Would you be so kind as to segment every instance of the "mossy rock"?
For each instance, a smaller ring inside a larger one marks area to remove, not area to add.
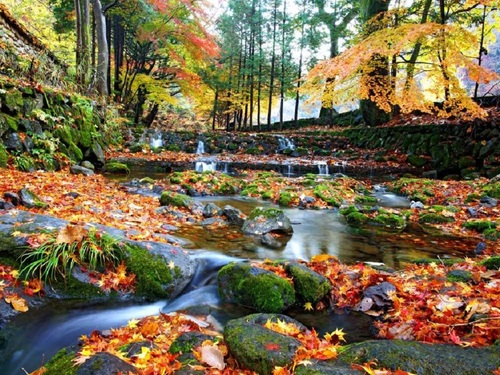
[[[18,127],[18,122],[16,118],[8,115],[4,113],[0,113],[0,136],[2,136],[7,130],[18,131],[19,125]]]
[[[497,183],[492,183],[484,186],[482,189],[483,193],[484,193],[490,197],[493,198],[500,199],[500,182],[495,182]]]
[[[104,168],[106,173],[119,174],[127,174],[131,173],[129,168],[126,164],[117,162],[109,162],[107,163],[106,163]]]
[[[69,375],[75,375],[78,368],[74,366],[73,358],[74,359],[76,353],[68,349],[64,348],[58,352],[46,363],[44,367],[46,370],[43,374],[50,375],[62,375],[60,374]]]
[[[148,250],[134,246],[130,246],[127,250],[126,263],[128,270],[136,275],[136,295],[144,297],[148,300],[155,300],[170,297],[170,285],[174,279],[172,273],[173,271],[160,256],[151,254]]]
[[[283,192],[280,192],[278,203],[281,206],[290,206],[293,204],[297,197],[298,196],[294,193],[286,191],[281,191]]]
[[[189,208],[194,204],[194,200],[187,195],[168,191],[164,191],[161,195],[160,200],[160,204],[163,206],[168,206],[168,205],[176,207],[184,207]]]
[[[16,89],[8,91],[5,95],[2,101],[5,107],[10,113],[15,115],[16,114],[21,112],[23,108],[24,104],[24,100],[22,96],[22,93]]]
[[[82,364],[78,368],[75,373],[77,375],[99,375],[122,374],[135,374],[139,371],[132,365],[112,354],[103,350],[93,355]]]
[[[76,162],[80,162],[83,158],[83,153],[81,149],[74,143],[72,142],[70,142],[67,148],[67,156],[72,160]]]
[[[321,275],[313,271],[304,265],[294,262],[286,264],[285,269],[293,278],[295,291],[298,297],[305,302],[315,303],[322,299],[331,290],[332,286],[328,279]]]
[[[369,219],[369,223],[377,225],[381,225],[388,228],[400,230],[406,228],[406,221],[404,217],[393,213],[380,212],[374,217]]]
[[[236,303],[245,307],[251,308],[260,312],[279,313],[284,311],[295,303],[295,292],[292,284],[283,278],[269,271],[242,263],[236,263],[232,262],[225,266],[218,272],[217,279],[219,293],[224,300]]]
[[[487,269],[492,270],[499,270],[500,268],[500,256],[492,256],[490,257],[485,259],[479,262],[479,264],[486,267]]]
[[[73,138],[71,133],[71,129],[68,125],[63,125],[55,130],[54,133],[55,137],[59,138],[62,142],[69,146],[73,142]]]
[[[365,214],[358,211],[357,211],[349,213],[345,217],[345,218],[348,224],[356,227],[361,226],[365,224],[369,221],[369,217]]]
[[[374,197],[367,195],[361,195],[355,197],[355,202],[359,204],[375,204],[377,203],[377,199]]]
[[[1,143],[0,146],[0,168],[2,168],[6,167],[8,163],[9,155],[7,151],[3,145]]]
[[[426,375],[467,375],[488,374],[500,367],[500,349],[496,346],[481,348],[463,348],[457,345],[439,344],[431,344],[412,341],[392,340],[371,340],[349,345],[341,348],[338,359],[342,362],[363,364],[376,358],[378,367],[394,370],[400,370],[412,373]]]
[[[278,319],[287,323],[294,320],[284,315],[254,314],[246,317],[232,320],[227,323],[224,329],[224,338],[230,352],[243,367],[256,372],[261,375],[271,375],[276,366],[285,366],[291,363],[296,352],[302,344],[295,338],[278,333],[264,327],[267,320],[277,322]],[[303,327],[300,323],[296,322],[299,327]]]
[[[488,229],[484,230],[483,235],[486,237],[484,238],[494,241],[498,241],[496,240],[500,239],[500,230],[497,229],[499,228],[490,228],[492,229]]]
[[[408,155],[407,160],[407,162],[411,165],[415,167],[420,168],[426,165],[428,161],[427,159],[418,155],[410,154],[412,155]]]
[[[454,218],[445,216],[435,213],[427,213],[420,215],[418,222],[421,224],[441,224],[450,223],[455,221]]]
[[[471,272],[464,270],[452,270],[448,272],[446,276],[446,280],[452,282],[468,282],[472,280],[472,276]]]
[[[58,293],[63,295],[67,298],[84,299],[89,300],[89,301],[105,297],[105,293],[101,289],[96,286],[92,284],[82,282],[70,275],[61,281],[51,281],[51,287]]]
[[[470,220],[468,221],[463,223],[463,227],[472,230],[476,231],[481,233],[488,229],[494,229],[497,227],[497,223],[489,220]]]
[[[441,258],[437,259],[433,258],[420,258],[410,261],[410,262],[415,264],[424,265],[433,263],[438,264],[442,264],[446,266],[451,266],[457,263],[461,263],[465,260],[461,258]]]

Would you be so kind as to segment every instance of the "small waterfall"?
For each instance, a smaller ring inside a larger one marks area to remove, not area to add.
[[[295,146],[292,140],[281,135],[277,135],[278,145],[277,153],[282,152],[285,150],[289,150],[293,151],[295,148]]]
[[[202,140],[199,140],[198,143],[197,147],[196,154],[204,154],[205,152],[204,144]]]
[[[195,171],[199,172],[212,171],[216,171],[217,163],[216,161],[206,160],[204,161],[199,161],[195,162]]]
[[[153,148],[158,148],[163,147],[163,143],[162,136],[161,132],[160,132],[153,134],[150,138],[150,147]]]
[[[282,175],[287,176],[285,177],[290,177],[294,174],[293,170],[293,166],[291,163],[287,163],[282,165],[283,169],[282,170]]]
[[[318,166],[318,175],[327,176],[329,175],[329,168],[327,163],[325,162],[327,161],[319,161],[314,163]]]

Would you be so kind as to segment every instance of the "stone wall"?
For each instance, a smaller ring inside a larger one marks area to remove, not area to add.
[[[43,83],[54,84],[60,80],[61,76],[65,74],[65,68],[58,60],[51,51],[46,48],[42,42],[33,35],[10,14],[5,5],[0,3],[0,73],[11,76],[17,76]]]

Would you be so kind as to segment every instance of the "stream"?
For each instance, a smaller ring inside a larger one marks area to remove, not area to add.
[[[396,269],[401,268],[403,262],[421,257],[452,256],[453,242],[464,240],[447,239],[448,249],[438,247],[436,238],[418,228],[408,228],[402,233],[382,233],[377,230],[361,231],[348,227],[342,220],[337,210],[315,210],[283,209],[293,224],[294,234],[282,250],[272,250],[264,247],[251,238],[239,235],[232,236],[227,233],[213,233],[200,226],[192,226],[178,230],[175,235],[187,240],[191,243],[192,256],[198,258],[199,267],[195,276],[182,295],[175,299],[146,304],[133,303],[117,303],[88,306],[83,303],[67,302],[55,302],[47,306],[19,315],[12,320],[9,329],[13,333],[6,344],[0,347],[0,375],[26,374],[40,367],[61,348],[77,344],[79,336],[97,330],[103,330],[124,325],[130,320],[162,312],[167,313],[179,311],[194,315],[200,314],[209,315],[216,326],[222,326],[229,320],[252,312],[222,303],[218,296],[216,284],[216,272],[228,262],[244,259],[308,259],[318,254],[329,254],[337,256],[342,262],[350,263],[359,261],[381,263]],[[321,334],[340,328],[344,329],[349,343],[371,338],[370,325],[371,319],[363,314],[328,311],[317,313],[293,312],[289,315],[309,326],[313,326]],[[248,214],[258,205],[271,205],[264,202],[240,198],[228,198],[206,197],[199,199],[204,203],[213,202],[221,207],[230,204]],[[408,207],[409,202],[404,198],[380,191],[375,194],[381,207]],[[418,250],[415,244],[418,239]]]

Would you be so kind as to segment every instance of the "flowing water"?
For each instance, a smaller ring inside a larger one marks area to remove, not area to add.
[[[284,209],[285,213],[292,220],[294,232],[287,244],[282,249],[272,250],[261,245],[254,239],[243,235],[233,228],[217,233],[195,225],[182,228],[174,234],[192,241],[192,256],[198,258],[199,267],[194,278],[182,295],[172,301],[162,301],[150,304],[129,304],[121,303],[87,306],[81,303],[55,302],[48,306],[22,314],[14,318],[8,332],[8,342],[0,348],[0,375],[10,375],[25,374],[39,367],[61,348],[77,344],[78,337],[94,330],[103,330],[124,325],[128,320],[162,312],[184,311],[191,314],[210,314],[217,325],[222,326],[227,320],[251,313],[234,306],[224,305],[218,297],[216,285],[216,272],[225,264],[234,260],[276,258],[307,260],[318,254],[333,254],[343,262],[349,263],[358,261],[379,262],[398,269],[404,261],[427,256],[453,256],[453,243],[464,240],[448,239],[446,248],[441,241],[417,228],[409,228],[401,233],[382,232],[377,229],[361,231],[346,226],[337,210],[314,210]],[[320,333],[330,331],[338,327],[346,330],[349,341],[357,341],[370,338],[370,319],[363,315],[349,314],[327,311],[313,314],[293,311],[290,315],[307,325],[315,327]],[[211,198],[201,198],[202,202],[213,202],[223,208],[228,203],[248,214],[256,206],[270,203],[240,198]],[[406,199],[386,192],[379,187],[374,194],[379,200],[379,205],[387,207],[408,207],[409,203]],[[474,242],[469,245],[474,249]]]

